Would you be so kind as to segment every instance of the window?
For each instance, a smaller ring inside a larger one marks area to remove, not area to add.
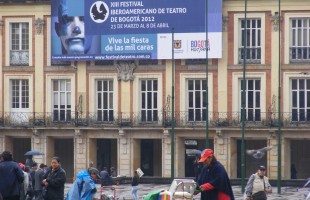
[[[261,119],[261,80],[257,79],[248,79],[246,80],[245,81],[245,107],[246,117],[246,121],[260,121]],[[240,110],[242,110],[242,102],[243,84],[243,80],[241,80],[240,83]]]
[[[97,121],[112,121],[114,120],[113,103],[113,81],[111,80],[97,80],[96,83],[97,87],[96,91],[97,103]]]
[[[188,92],[188,121],[205,121],[206,119],[206,80],[188,80],[188,86],[187,84]]]
[[[300,18],[298,19],[291,19],[291,26],[290,47],[290,61],[293,62],[309,62],[310,60],[310,18]]]
[[[157,65],[158,64],[158,60],[154,59],[145,59],[143,60],[139,60],[138,63],[139,61],[139,65]]]
[[[10,55],[10,65],[29,65],[29,24],[27,23],[11,23],[10,26],[11,34]]]
[[[17,110],[21,111],[21,109],[29,108],[29,81],[27,80],[11,80],[11,108],[16,111]]]
[[[71,119],[71,81],[69,80],[54,80],[52,81],[53,95],[53,120],[56,121],[70,121]]]
[[[114,60],[96,60],[95,63],[95,65],[101,66],[101,65],[105,66],[109,65],[113,66],[114,64]]]
[[[150,122],[154,121],[158,121],[158,80],[141,80],[140,90],[141,92],[141,121],[146,122],[144,121]]]
[[[239,41],[239,64],[243,63],[244,59],[244,55],[245,56],[246,62],[249,63],[253,63],[260,64],[261,62],[261,19],[247,19],[246,24],[244,19],[240,21],[241,38]],[[246,57],[244,54],[244,45],[246,48],[246,53],[245,51]],[[245,38],[246,36],[246,40],[245,42]]]
[[[291,88],[292,108],[291,106],[292,112],[292,121],[309,121],[310,119],[310,79],[304,79],[300,78],[302,79],[292,79],[291,84]]]
[[[206,59],[186,59],[185,62],[186,65],[188,65],[192,64],[193,65],[206,64]]]
[[[71,65],[71,61],[63,61],[59,60],[61,61],[57,60],[51,60],[51,66],[70,66]]]

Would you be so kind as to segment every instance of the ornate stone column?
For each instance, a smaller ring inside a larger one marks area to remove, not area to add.
[[[216,135],[214,139],[214,152],[216,156],[217,160],[219,160],[221,163],[226,169],[229,175],[229,155],[230,151],[228,151],[229,144],[228,141],[229,141],[227,135],[223,133],[224,132],[220,129],[217,129],[216,131]]]
[[[165,177],[170,177],[171,175],[171,140],[170,133],[169,129],[165,129],[163,130],[162,141],[162,167],[163,165],[162,176]]]
[[[277,148],[274,148],[267,152],[267,157],[268,167],[269,167],[267,170],[269,174],[269,178],[273,179],[277,179],[277,174],[278,164],[277,166],[278,159]],[[268,146],[277,146],[277,134],[275,130],[270,130],[269,132],[269,136],[267,142]]]
[[[117,70],[117,77],[119,81],[119,85],[121,89],[120,95],[121,93],[120,105],[121,109],[118,111],[122,113],[122,117],[127,116],[124,118],[129,118],[129,113],[132,112],[130,105],[132,104],[131,99],[132,91],[131,87],[131,83],[134,79],[133,70],[137,67],[135,62],[133,61],[117,61],[115,66]]]
[[[34,129],[32,131],[32,140],[31,138],[32,144],[31,143],[32,149],[37,150],[45,154],[46,154],[44,147],[45,145],[45,139],[43,137],[42,130]],[[40,164],[40,163],[44,163],[46,162],[44,158],[46,157],[44,156],[36,156],[34,161]]]
[[[127,136],[125,131],[123,129],[119,129],[119,137],[118,141],[119,141],[118,145],[119,145],[118,149],[119,149],[118,153],[119,165],[119,173],[122,175],[130,176],[131,174],[133,164],[132,161],[134,156],[133,153],[129,153],[134,151],[131,149],[131,145],[130,140]]]
[[[74,162],[74,166],[75,164],[74,170],[75,168],[75,174],[79,171],[83,169],[87,168],[87,151],[86,153],[87,148],[87,144],[86,139],[81,129],[75,129],[74,136],[74,157],[75,155]]]

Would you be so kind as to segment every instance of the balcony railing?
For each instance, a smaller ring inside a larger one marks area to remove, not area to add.
[[[309,62],[310,62],[310,47],[290,47],[290,60],[292,63]]]
[[[251,64],[260,64],[261,62],[261,47],[256,47],[258,48],[246,48],[246,55],[245,60],[246,58],[246,63]],[[239,60],[239,64],[242,64],[244,61],[244,48],[242,47],[243,48],[239,48],[239,57],[238,55]]]
[[[142,112],[133,113],[109,113],[109,116],[103,116],[96,113],[80,113],[76,112],[66,113],[66,118],[60,120],[60,118],[54,118],[53,113],[41,113],[33,112],[29,113],[15,112],[7,112],[3,113],[0,113],[0,127],[21,127],[25,128],[42,127],[109,127],[113,128],[126,127],[160,127],[164,128],[171,127],[172,121],[171,112],[158,112],[157,116],[147,120]],[[223,112],[209,112],[209,128],[215,128],[224,127],[237,128],[241,127],[241,112],[235,112],[231,113]],[[278,127],[278,113],[266,112],[262,112],[259,119],[246,119],[245,124],[247,128],[254,128],[256,127],[263,128]],[[189,112],[175,112],[175,117],[174,119],[176,128],[202,128],[206,126],[205,117],[198,120],[192,120]],[[310,117],[296,119],[296,113],[281,113],[281,127],[285,128],[302,127],[310,127]]]
[[[23,65],[24,66],[28,66],[29,64],[29,51],[27,50],[21,50],[17,51],[15,50],[11,50],[10,53],[10,65],[15,65],[19,66]]]

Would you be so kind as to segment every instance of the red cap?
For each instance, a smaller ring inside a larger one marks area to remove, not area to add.
[[[204,162],[208,157],[213,156],[213,150],[211,149],[204,149],[201,154],[201,160],[200,158],[199,162]]]
[[[25,170],[25,165],[22,163],[18,163],[19,167],[20,166],[23,171]]]

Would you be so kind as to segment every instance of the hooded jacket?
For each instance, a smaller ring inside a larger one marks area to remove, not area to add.
[[[96,193],[96,186],[92,178],[88,172],[85,170],[83,170],[79,172],[75,181],[71,187],[68,193],[67,192],[66,200],[91,200],[94,193]]]

